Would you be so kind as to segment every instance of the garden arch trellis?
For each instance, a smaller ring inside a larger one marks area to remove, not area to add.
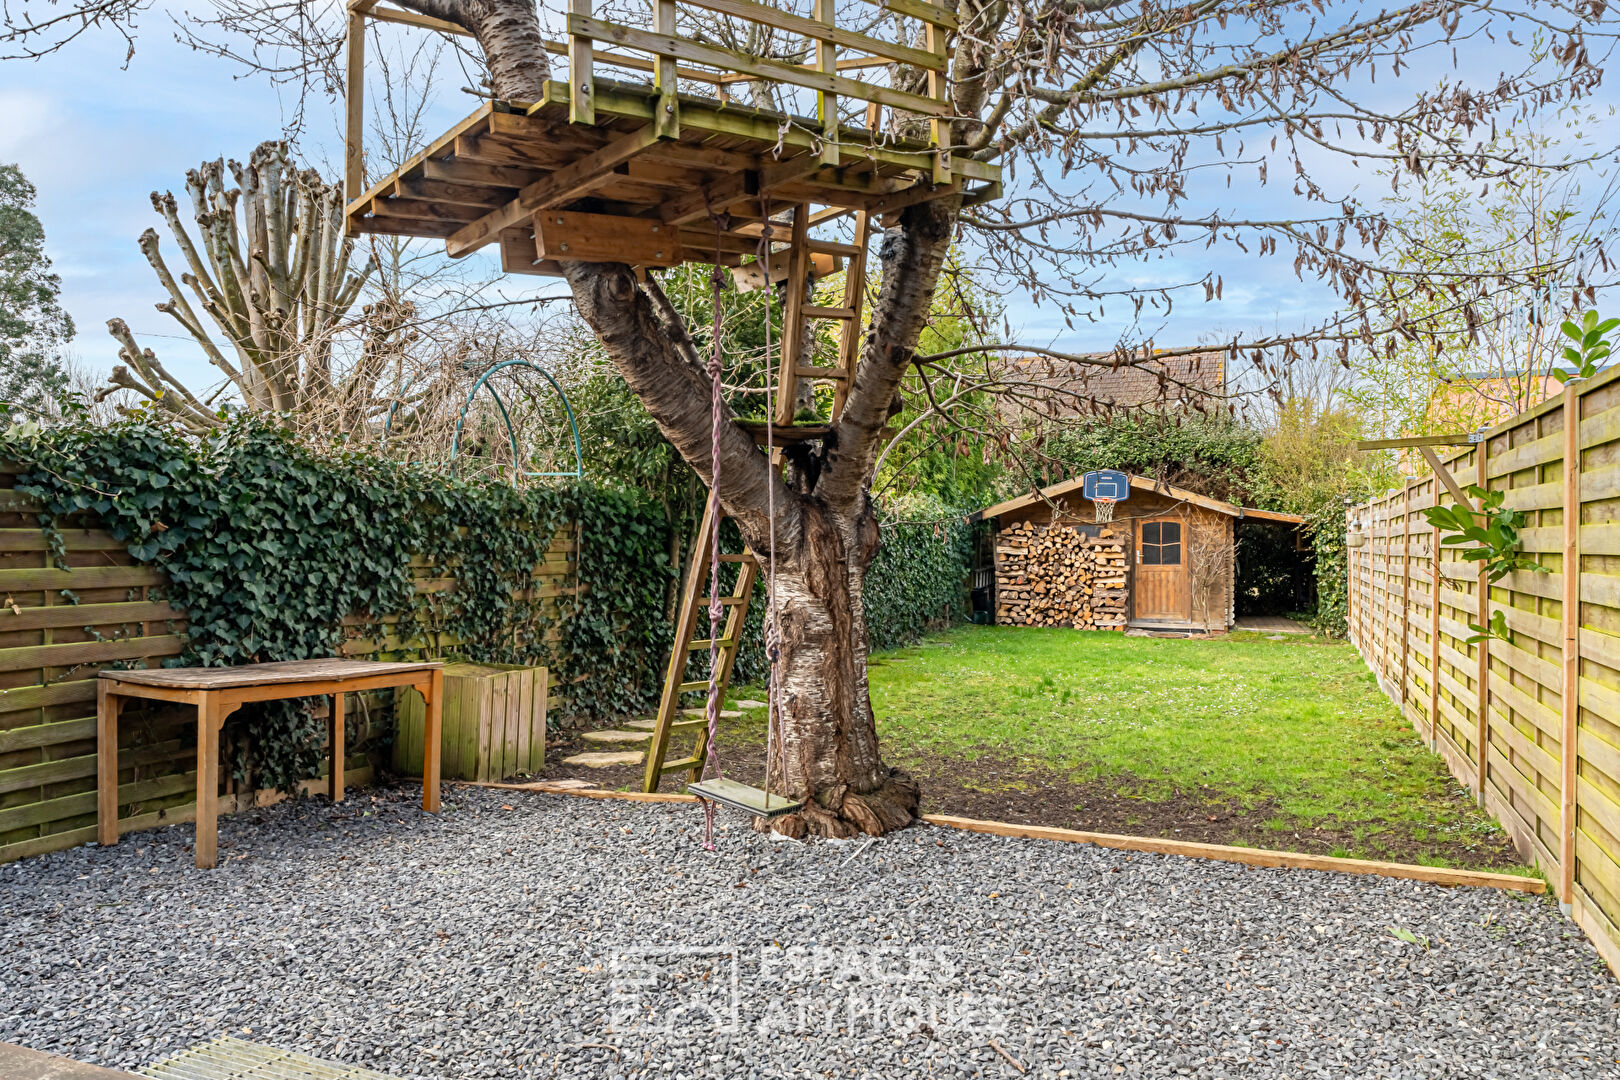
[[[456,470],[461,437],[468,411],[479,390],[487,385],[491,396],[495,400],[506,428],[513,459],[514,476],[520,475],[531,478],[582,478],[584,473],[581,442],[576,419],[567,394],[550,373],[537,365],[525,360],[509,360],[494,364],[484,371],[469,390],[458,416],[450,454],[450,467],[453,476]],[[496,388],[489,381],[497,372],[514,367],[526,368],[541,375],[556,392],[563,405],[569,422],[576,463],[573,471],[519,471],[519,448],[509,412]]]

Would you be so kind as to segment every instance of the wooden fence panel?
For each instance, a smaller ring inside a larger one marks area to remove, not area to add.
[[[1468,786],[1509,832],[1522,855],[1547,873],[1570,914],[1590,935],[1609,965],[1620,973],[1620,539],[1620,369],[1570,386],[1563,395],[1489,429],[1483,440],[1443,461],[1459,484],[1477,483],[1505,493],[1505,505],[1526,514],[1521,547],[1546,573],[1515,572],[1492,584],[1458,546],[1442,546],[1421,515],[1437,498],[1451,502],[1433,475],[1417,478],[1350,511],[1368,538],[1363,548],[1348,548],[1352,640],[1383,686],[1460,782]],[[1469,644],[1470,625],[1486,625],[1493,611],[1501,613],[1512,637]]]
[[[38,523],[39,506],[14,490],[15,466],[0,463],[0,862],[92,839],[96,818],[95,675],[104,667],[145,666],[177,654],[184,648],[186,617],[166,602],[162,573],[134,563],[123,543],[101,530],[72,527],[60,529],[58,550]],[[182,715],[162,707],[131,711],[120,741],[120,805],[156,824],[173,807],[189,802],[195,743]]]
[[[185,650],[186,614],[168,603],[164,575],[154,567],[136,565],[123,543],[104,531],[85,527],[61,527],[59,544],[39,525],[40,506],[13,489],[18,466],[0,461],[0,863],[96,839],[96,676],[102,668],[156,666]],[[191,820],[195,791],[195,718],[190,709],[130,706],[121,717],[119,759],[120,832]],[[466,643],[447,634],[429,633],[404,643],[388,631],[398,615],[345,619],[343,654],[401,660],[442,655]],[[522,595],[544,601],[547,614],[566,614],[557,602],[577,593],[576,540],[571,526],[559,532]],[[443,595],[446,604],[454,603],[455,579],[433,576],[419,559],[415,565],[417,593]],[[222,768],[224,805],[245,808],[274,800],[273,792],[238,792]],[[372,770],[356,737],[349,781],[364,785]],[[354,724],[388,706],[392,696],[365,703],[351,717]],[[325,792],[324,779],[305,784],[307,790]],[[548,708],[562,705],[553,687]],[[554,641],[562,631],[552,624],[546,634]]]

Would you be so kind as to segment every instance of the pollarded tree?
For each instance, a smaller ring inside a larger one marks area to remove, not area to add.
[[[409,306],[387,300],[359,306],[363,289],[377,268],[374,259],[358,265],[353,239],[343,236],[343,193],[313,170],[297,168],[285,143],[270,141],[255,149],[246,164],[213,160],[187,173],[184,204],[172,192],[152,193],[152,206],[163,218],[178,256],[174,267],[155,228],[141,235],[139,246],[168,295],[156,308],[174,318],[224,378],[220,391],[194,390],[172,374],[151,349],[143,348],[123,319],[110,320],[108,330],[119,345],[119,360],[101,397],[126,389],[143,398],[143,408],[196,433],[222,425],[220,403],[232,400],[251,411],[286,414],[325,434],[353,433],[376,421],[392,402],[377,392],[398,356],[412,312]]]
[[[959,374],[958,362],[981,364],[970,390],[993,392],[1005,381],[979,348],[919,356],[917,343],[948,252],[959,234],[1009,281],[1076,321],[1101,318],[1108,302],[1151,317],[1181,295],[1220,298],[1224,282],[1212,271],[1152,277],[1121,272],[1135,264],[1217,245],[1270,256],[1286,246],[1298,276],[1338,290],[1345,310],[1268,340],[1233,340],[1227,348],[1270,371],[1299,353],[1424,331],[1398,309],[1409,295],[1440,296],[1448,310],[1466,309],[1501,278],[1435,268],[1416,277],[1381,263],[1380,251],[1400,243],[1389,222],[1356,202],[1342,177],[1355,165],[1481,177],[1515,166],[1465,133],[1598,88],[1615,24],[1603,0],[1511,0],[1513,7],[1462,0],[1423,0],[1376,12],[1320,0],[960,0],[949,78],[949,142],[956,154],[999,163],[1017,181],[1004,201],[966,211],[956,194],[908,207],[886,228],[880,248],[881,284],[846,408],[809,466],[774,475],[748,434],[730,421],[712,431],[709,387],[655,289],[622,264],[561,263],[580,312],[666,437],[717,493],[755,551],[769,550],[768,508],[773,502],[781,630],[782,751],[786,790],[808,801],[804,813],[778,819],[778,828],[832,835],[884,831],[912,821],[919,798],[914,784],[882,763],[867,688],[863,580],[880,535],[868,488],[897,392],[913,370],[921,380]],[[482,48],[494,96],[512,102],[537,102],[551,73],[534,0],[400,0],[409,9],[467,28]],[[305,0],[228,0],[223,21],[267,44],[302,48],[310,71],[327,71],[338,32],[317,41],[308,34],[318,19],[285,17]],[[1411,63],[1434,66],[1466,43],[1477,71],[1489,43],[1518,70],[1404,95],[1397,75]],[[1219,177],[1265,180],[1285,174],[1293,191],[1263,200],[1284,212],[1244,215],[1223,211]],[[1513,21],[1549,27],[1558,44],[1546,58],[1510,44]],[[1069,357],[1075,365],[1151,363],[1152,351],[1122,345],[1112,354]],[[900,68],[895,85],[915,86],[922,73]]]

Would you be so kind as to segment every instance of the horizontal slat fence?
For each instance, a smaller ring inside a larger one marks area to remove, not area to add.
[[[1506,493],[1505,506],[1526,513],[1521,549],[1549,572],[1517,572],[1491,584],[1478,563],[1465,560],[1458,546],[1443,546],[1422,511],[1454,500],[1434,475],[1417,478],[1349,512],[1366,542],[1348,548],[1351,638],[1385,690],[1430,745],[1512,836],[1520,853],[1546,873],[1569,914],[1586,930],[1609,965],[1620,974],[1620,526],[1620,369],[1569,385],[1561,396],[1488,430],[1482,441],[1442,461],[1458,485],[1477,484]],[[1502,612],[1513,639],[1468,643],[1471,625],[1487,626],[1493,612]]]
[[[104,531],[85,527],[61,527],[59,551],[39,524],[40,506],[13,489],[18,466],[0,461],[0,864],[96,839],[96,681],[100,669],[158,666],[185,649],[187,617],[167,602],[164,575],[154,567],[136,565],[123,543]],[[119,765],[120,832],[192,820],[195,782],[195,716],[191,710],[159,706],[138,709],[132,704],[121,717]],[[449,633],[429,631],[402,642],[388,630],[399,616],[354,616],[345,620],[343,655],[387,659],[410,659],[443,655],[467,644]],[[544,600],[546,614],[559,615],[558,600],[577,593],[576,540],[570,527],[559,532],[528,588],[513,595]],[[419,594],[442,595],[441,614],[453,603],[455,579],[433,575],[422,560],[413,563]],[[224,768],[221,809],[263,805],[279,797],[269,792],[239,792]],[[368,783],[372,771],[361,736],[351,740],[350,784]],[[366,701],[353,717],[357,722],[390,706],[391,695]],[[304,785],[311,792],[325,792],[324,778]],[[547,706],[561,705],[553,687]],[[551,622],[547,634],[554,641],[560,630]]]
[[[89,528],[61,528],[61,548],[53,553],[49,536],[38,526],[39,507],[13,488],[16,467],[0,463],[0,862],[94,840],[96,819],[96,675],[102,668],[156,665],[182,651],[185,643],[186,616],[166,602],[162,572],[135,564],[124,544],[105,532]],[[195,737],[182,711],[160,707],[131,712],[122,728],[119,760],[120,798],[134,828],[158,824],[192,803]]]

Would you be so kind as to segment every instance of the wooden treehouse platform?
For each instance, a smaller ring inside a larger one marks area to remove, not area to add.
[[[999,196],[999,167],[954,156],[939,140],[947,129],[944,73],[953,14],[917,0],[885,0],[881,6],[919,21],[930,50],[841,29],[831,19],[817,21],[742,0],[651,0],[651,23],[674,29],[693,7],[814,40],[818,62],[808,67],[761,59],[678,35],[663,35],[591,17],[589,0],[573,0],[567,41],[549,44],[568,59],[568,78],[551,80],[537,103],[487,102],[396,170],[364,188],[362,147],[365,20],[372,19],[459,34],[457,27],[413,13],[361,0],[350,8],[346,223],[350,232],[442,239],[453,258],[498,243],[505,272],[554,276],[559,258],[663,267],[694,261],[738,266],[758,253],[763,217],[773,217],[773,254],[791,247],[789,212],[804,205],[809,228],[854,212],[878,218],[915,203],[956,193],[978,203]],[[786,93],[813,94],[819,118],[742,105],[731,99],[737,84],[764,81]],[[838,73],[897,61],[928,69],[929,96]],[[885,106],[933,133],[928,140],[898,138],[874,129]],[[822,260],[854,256],[853,244],[802,237]],[[864,127],[839,120],[839,98],[866,102]],[[637,82],[598,75],[598,66],[620,74],[650,71],[652,82]],[[715,215],[730,218],[717,244]],[[598,53],[595,42],[611,43],[617,51]]]

